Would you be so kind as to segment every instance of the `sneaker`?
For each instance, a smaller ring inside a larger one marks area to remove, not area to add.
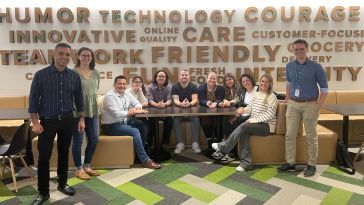
[[[280,173],[288,171],[295,171],[295,165],[293,164],[286,163],[277,168],[277,171]]]
[[[214,150],[219,151],[220,151],[218,145],[218,143],[212,143],[211,146]]]
[[[226,155],[221,158],[220,161],[222,163],[228,163],[235,160],[235,158],[233,154],[230,153]]]
[[[219,151],[215,151],[215,152],[211,154],[211,157],[217,160],[219,160],[223,157],[225,156]]]
[[[192,145],[192,149],[194,153],[201,153],[201,150],[198,143],[197,142],[193,142]]]
[[[178,143],[176,146],[175,151],[174,149],[174,153],[178,154],[181,153],[182,150],[183,152],[184,148],[184,144],[182,143]]]
[[[236,167],[236,171],[239,172],[249,171],[253,170],[253,166],[251,165],[247,165],[244,163],[240,163],[240,165]]]
[[[307,167],[304,173],[304,177],[309,177],[315,175],[316,169],[316,167],[315,166],[307,165]]]

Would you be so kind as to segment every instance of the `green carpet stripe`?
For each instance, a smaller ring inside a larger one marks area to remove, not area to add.
[[[67,180],[67,184],[71,186],[72,186],[85,182],[85,180],[82,180],[76,177],[72,177],[74,178],[70,178]]]
[[[163,197],[152,192],[136,184],[131,182],[127,182],[115,188],[133,197],[134,198],[139,200],[147,204],[154,204],[164,199]]]
[[[15,197],[15,194],[11,191],[0,181],[0,202],[2,202],[10,199]]]
[[[23,204],[31,204],[31,203],[35,198],[38,194],[38,191],[32,186],[28,185],[28,186],[23,187],[17,190],[19,191],[16,193],[18,198],[22,203]]]
[[[351,198],[348,203],[348,204],[353,205],[362,205],[364,201],[364,195],[356,194],[358,193],[353,193],[352,197]]]
[[[148,173],[146,176],[153,180],[159,182],[157,183],[167,184],[180,178],[183,176],[184,176],[193,172],[199,168],[195,167],[189,165],[178,163],[179,164],[175,164],[168,166],[166,166],[161,169]]]
[[[328,169],[327,168],[325,172],[328,172],[340,175],[344,175],[344,172],[341,171],[335,167],[330,166]]]
[[[198,187],[196,187],[180,180],[177,180],[167,184],[167,186],[185,194],[204,202],[208,203],[212,201],[218,197],[218,196],[210,192],[204,190]]]
[[[130,203],[130,202],[135,200],[135,199],[124,193],[116,189],[112,186],[101,180],[96,178],[87,181],[82,184],[82,185],[90,189],[99,195],[103,197],[109,201],[114,201],[117,199],[118,202],[119,200],[119,204],[125,204]]]
[[[223,167],[209,174],[204,177],[203,178],[207,180],[212,182],[217,183],[223,180],[233,174],[236,173],[235,167],[225,166],[223,166]]]
[[[294,176],[295,175],[292,175],[284,173],[280,173],[275,176],[277,178],[284,180],[301,185],[307,187],[318,190],[324,192],[328,192],[330,191],[332,187],[327,185],[316,182],[306,179]]]
[[[265,182],[267,181],[276,175],[277,175],[277,173],[276,168],[272,167],[264,169],[261,169],[251,176],[250,178],[260,181]]]
[[[347,203],[352,195],[352,193],[341,189],[336,188],[332,188],[328,194],[326,196],[321,202],[320,205],[334,205],[332,204],[339,205],[343,205],[347,204]]]
[[[241,183],[234,181],[230,179],[226,179],[222,181],[219,184],[224,186],[228,188],[236,191],[246,195],[259,201],[264,202],[268,200],[268,199],[272,197],[272,194],[268,193],[263,191]]]
[[[360,179],[358,179],[343,175],[339,174],[336,174],[328,172],[324,172],[321,176],[322,176],[336,180],[351,184],[359,186],[364,187],[364,181]]]

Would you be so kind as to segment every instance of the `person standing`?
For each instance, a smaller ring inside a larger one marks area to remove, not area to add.
[[[101,115],[101,120],[103,132],[107,135],[112,136],[124,136],[124,135],[133,137],[133,143],[137,156],[144,167],[152,169],[157,169],[161,168],[160,164],[154,162],[147,154],[144,148],[140,132],[138,128],[142,127],[143,121],[133,118],[134,115],[140,113],[146,113],[146,111],[142,109],[142,105],[138,101],[132,94],[125,92],[127,85],[127,81],[125,76],[119,75],[114,80],[114,89],[109,91],[105,96],[103,101]],[[115,156],[118,157],[123,157],[121,156]]]
[[[319,110],[326,98],[328,91],[328,84],[323,67],[319,64],[310,60],[307,58],[308,44],[305,40],[299,39],[294,41],[292,47],[296,60],[288,63],[286,67],[286,77],[287,81],[286,90],[286,97],[285,101],[288,102],[286,114],[286,121],[285,152],[286,163],[277,168],[277,172],[294,171],[295,169],[296,147],[296,138],[301,120],[303,121],[307,138],[308,150],[308,162],[307,167],[304,173],[305,177],[313,176],[316,171],[316,164],[318,153],[318,141],[316,129],[318,117],[319,117]],[[319,93],[318,84],[320,88],[320,92]]]
[[[85,127],[84,118],[84,107],[81,80],[78,74],[67,67],[71,57],[71,47],[65,43],[60,43],[55,46],[55,50],[53,63],[49,66],[36,72],[32,82],[29,99],[29,113],[33,124],[32,131],[37,134],[39,134],[38,143],[39,156],[38,163],[38,188],[39,194],[31,205],[39,205],[49,199],[49,181],[50,177],[49,162],[52,152],[53,143],[56,133],[57,135],[58,163],[57,171],[58,179],[58,185],[57,189],[63,193],[71,196],[75,194],[75,189],[71,187],[67,184],[68,158],[70,142],[71,142],[74,123],[73,106],[75,103],[78,114],[78,132],[82,133]]]
[[[189,108],[198,104],[197,86],[190,82],[189,70],[181,70],[179,76],[179,82],[172,87],[172,96],[174,104],[179,107],[184,108]],[[184,141],[182,134],[182,128],[181,121],[186,119],[191,121],[192,144],[192,148],[193,152],[198,153],[202,152],[198,144],[200,132],[200,124],[198,116],[191,116],[189,117],[174,117],[173,122],[173,126],[175,134],[177,139],[177,143],[176,147],[174,151],[177,154],[184,150],[184,145],[183,141]]]
[[[87,180],[91,178],[90,176],[98,176],[101,174],[91,168],[91,160],[96,148],[96,146],[99,140],[99,132],[98,128],[99,126],[98,119],[97,92],[99,88],[100,80],[100,76],[99,72],[95,68],[95,62],[93,53],[91,49],[83,47],[78,50],[78,57],[76,65],[74,71],[80,75],[82,88],[83,91],[85,123],[85,133],[79,133],[77,129],[74,129],[73,138],[72,151],[74,163],[75,163],[76,171],[75,176],[83,180]],[[83,141],[83,135],[86,134],[87,140],[87,145],[85,151],[85,155],[83,165],[81,159],[81,149]]]

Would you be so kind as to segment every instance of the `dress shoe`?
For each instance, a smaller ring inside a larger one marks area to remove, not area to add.
[[[75,174],[76,177],[82,180],[89,180],[91,178],[90,175],[86,173],[86,172],[81,169],[82,170],[77,170]]]
[[[143,163],[143,165],[145,168],[156,169],[160,169],[161,167],[161,165],[155,162],[151,159],[149,159]]]
[[[100,176],[100,173],[90,168],[85,168],[83,169],[85,173],[86,172],[89,176]]]
[[[76,191],[75,190],[75,189],[70,186],[66,184],[67,185],[62,186],[58,186],[57,189],[59,191],[67,195],[72,196],[74,195]]]
[[[31,204],[32,205],[41,205],[43,202],[47,201],[50,197],[50,195],[49,194],[45,195],[39,194],[36,198]]]

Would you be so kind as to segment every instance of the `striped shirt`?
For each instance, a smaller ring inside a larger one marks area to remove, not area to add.
[[[29,101],[29,106],[28,113],[38,113],[39,117],[49,117],[73,111],[73,103],[75,103],[78,112],[84,112],[84,107],[82,91],[81,82],[80,78],[78,74],[72,70],[68,68],[61,72],[57,71],[56,67],[52,64],[47,67],[36,72],[33,79],[30,92]]]
[[[276,122],[276,114],[278,103],[276,96],[272,93],[269,96],[266,100],[266,102],[264,102],[266,97],[266,93],[258,92],[256,92],[252,99],[250,103],[244,110],[245,113],[250,113],[250,116],[251,115],[249,119],[250,123],[268,123],[270,128],[270,132],[273,133],[275,132]]]

